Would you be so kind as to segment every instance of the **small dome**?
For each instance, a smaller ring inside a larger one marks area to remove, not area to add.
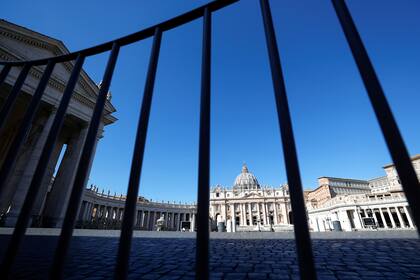
[[[260,186],[257,179],[253,174],[249,172],[247,166],[244,164],[242,168],[242,172],[236,177],[234,184],[234,189],[249,189],[247,190],[254,189],[258,189],[261,187]]]

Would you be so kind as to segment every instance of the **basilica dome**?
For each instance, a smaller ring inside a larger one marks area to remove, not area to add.
[[[233,187],[235,189],[250,190],[254,189],[258,189],[261,187],[260,186],[257,179],[253,174],[249,172],[247,166],[244,164],[242,168],[242,172],[236,177]]]

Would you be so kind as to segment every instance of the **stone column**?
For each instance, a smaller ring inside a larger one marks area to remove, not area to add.
[[[143,228],[144,226],[144,224],[146,212],[144,209],[142,212],[140,223],[140,227]]]
[[[152,232],[154,230],[155,222],[156,218],[155,220],[156,215],[156,211],[153,211],[151,217],[151,228]]]
[[[60,166],[47,202],[45,212],[45,217],[46,225],[50,227],[61,227],[65,214],[67,206],[77,169],[87,132],[87,127],[83,127],[80,131],[78,135],[70,140]]]
[[[93,216],[93,211],[95,206],[94,203],[91,203],[91,206],[89,214],[89,221],[91,221]]]
[[[144,224],[145,230],[149,230],[149,225],[150,215],[150,211],[148,210],[146,211],[145,212],[145,218],[144,216],[145,221]]]
[[[161,215],[159,215],[164,217],[164,221],[163,226],[166,227],[167,227],[168,217],[168,212],[161,212]]]
[[[14,173],[10,176],[5,189],[7,192],[2,192],[0,199],[0,213],[6,206],[6,210],[9,206],[11,202],[11,208],[6,220],[6,226],[13,227],[17,221],[18,216],[22,207],[33,176],[39,160],[49,132],[55,116],[55,110],[52,110],[47,118],[39,118],[32,128],[16,164]],[[57,153],[56,148],[51,157],[50,162],[54,162],[54,166],[58,158],[61,147],[59,143],[56,144],[59,148]],[[37,133],[36,130],[42,127],[42,131]],[[42,188],[38,193],[38,194],[42,193]],[[49,177],[47,172],[45,177]]]
[[[87,221],[89,220],[89,216],[91,205],[91,203],[87,201],[86,200],[87,206],[86,204],[86,208],[83,215],[83,221]]]
[[[91,219],[91,215],[93,203],[89,202],[88,201],[88,205],[87,210],[85,214],[84,219],[86,221],[90,221]]]
[[[244,224],[246,227],[247,223],[247,212],[246,214],[247,210],[247,204],[245,203],[243,203],[244,217]]]
[[[388,226],[382,211],[382,208],[379,208],[379,212],[381,216],[382,221],[383,219],[384,228],[388,228]]]
[[[246,225],[246,218],[245,207],[243,203],[240,204],[241,214],[241,218],[240,225],[242,226]]]
[[[278,223],[278,219],[277,206],[275,201],[273,202],[274,214],[274,224],[277,225]]]
[[[134,212],[134,222],[133,227],[135,230],[137,226],[138,212],[137,207]]]
[[[268,223],[267,219],[266,206],[265,202],[262,203],[263,213],[263,219],[264,225],[267,225]]]
[[[261,226],[261,220],[260,207],[260,203],[258,202],[256,203],[257,207],[257,224],[259,223]]]
[[[152,213],[149,209],[147,219],[147,230],[150,231],[151,229],[151,224],[152,220],[151,222],[152,216],[151,218],[152,214]]]
[[[410,215],[410,212],[409,212],[407,207],[405,206],[404,205],[404,210],[406,214],[406,215],[410,228],[414,228],[415,227]]]
[[[373,217],[375,222],[378,227],[379,227],[379,224],[375,213],[374,209],[368,208],[367,209],[371,210],[372,214],[372,218]],[[366,214],[368,218],[367,210],[366,213]]]
[[[143,212],[143,210],[139,210],[138,214],[137,223],[138,227],[141,228],[142,224],[142,219],[144,210]]]
[[[285,218],[286,224],[290,224],[289,213],[289,209],[287,200],[285,198],[284,206],[285,214]]]
[[[9,175],[0,193],[0,215],[6,213],[10,206],[14,208],[12,200],[17,190],[17,187],[27,169],[35,169],[37,162],[29,166],[28,161],[34,153],[36,149],[36,146],[40,146],[41,150],[44,143],[42,140],[42,132],[40,132],[40,128],[45,120],[45,117],[36,119],[24,144],[18,154],[15,165],[13,166]],[[13,110],[5,126],[0,133],[0,167],[2,167],[8,151],[13,142],[17,132],[21,124],[17,119],[19,113]],[[45,134],[48,134],[49,126],[48,129],[44,129]],[[20,196],[25,196],[27,189],[24,189],[25,192]],[[17,213],[19,213],[20,209],[18,209]],[[10,212],[7,214],[10,216]],[[33,177],[31,176],[29,180]]]
[[[173,212],[171,213],[172,217],[171,223],[171,227],[172,231],[174,228],[176,231],[176,223],[175,216],[175,212]]]
[[[180,226],[181,222],[181,215],[179,211],[177,214],[177,231],[180,231],[181,230]]]
[[[387,207],[387,211],[391,221],[392,227],[392,228],[396,228],[396,224],[391,211],[389,207]]]
[[[231,225],[232,223],[231,228],[232,232],[236,232],[236,220],[235,205],[233,202],[230,207],[231,209]]]
[[[249,218],[249,225],[253,225],[252,212],[252,210],[251,203],[248,203]]]
[[[194,232],[195,230],[195,214],[193,213],[191,213],[192,217],[191,228],[191,232]]]
[[[121,221],[121,216],[122,212],[121,208],[117,207],[116,212],[116,219],[117,221]]]
[[[398,218],[400,223],[400,227],[403,228],[405,227],[405,223],[403,219],[402,218],[400,211],[398,207],[395,207]]]
[[[242,213],[243,213],[242,211],[242,207],[241,203],[238,203],[237,206],[236,210],[239,211],[239,226],[241,226],[243,222]]]
[[[87,219],[88,214],[90,205],[90,202],[86,201],[81,202],[83,203],[83,202],[85,203],[85,207],[83,212],[81,212],[81,219],[82,221],[86,221]]]
[[[356,207],[354,211],[355,211],[356,216],[358,217],[358,221],[360,225],[360,229],[363,229],[364,227],[364,225],[362,219],[358,210],[357,207]]]
[[[87,170],[87,175],[85,181],[83,185],[83,191],[82,198],[86,190],[86,186],[89,179],[89,177],[96,151],[99,140],[102,136],[103,131],[104,123],[101,122],[99,125],[97,134],[96,141],[93,147],[92,154]],[[88,127],[86,124],[86,127],[82,128],[82,130],[79,135],[79,138],[84,138],[82,139],[84,140],[80,139],[82,142],[80,149],[80,151],[79,160],[81,155],[85,140],[88,131]],[[77,167],[74,173],[74,178],[77,171]],[[82,135],[85,134],[84,136]],[[79,161],[78,159],[77,162]]]
[[[80,209],[79,214],[77,220],[79,221],[83,221],[84,216],[86,211],[87,206],[87,202],[86,201],[82,201],[81,206],[81,211]]]
[[[173,221],[172,222],[172,229],[176,231],[177,230],[177,226],[176,225],[178,217],[176,217],[176,212],[172,212]]]
[[[117,221],[120,219],[118,218],[119,208],[117,207],[112,208],[114,209],[113,212],[114,210],[113,216],[114,214],[113,218],[116,222]]]
[[[61,136],[57,141],[52,154],[51,158],[46,170],[46,173],[41,184],[39,191],[32,210],[32,216],[42,216],[44,211],[45,206],[49,192],[51,191],[54,180],[53,176],[62,150],[64,145],[65,139]]]

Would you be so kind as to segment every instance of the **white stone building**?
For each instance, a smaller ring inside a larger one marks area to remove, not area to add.
[[[210,193],[210,217],[212,224],[212,229],[215,230],[233,232],[240,231],[270,231],[293,230],[291,209],[288,186],[286,185],[277,188],[261,186],[255,176],[249,172],[247,166],[243,165],[241,173],[236,178],[232,188],[227,188],[220,186],[213,187]]]
[[[411,229],[415,228],[410,212],[407,200],[402,193],[390,193],[382,195],[370,194],[348,195],[338,196],[326,202],[322,207],[314,208],[308,205],[309,228],[314,231],[330,231],[339,228],[344,231],[380,229]]]
[[[318,178],[318,188],[312,191],[308,192],[307,197],[307,201],[314,207],[321,206],[326,202],[337,196],[342,195],[369,193],[372,192],[368,181],[362,180],[344,178],[328,177],[323,177]]]
[[[356,191],[350,192],[332,197],[328,199],[323,199],[322,203],[315,203],[309,199],[307,202],[307,206],[310,228],[314,231],[328,231],[340,228],[345,231],[364,230],[376,228],[377,229],[411,229],[415,228],[409,206],[403,190],[394,165],[390,164],[383,167],[386,174],[385,176],[366,181],[369,185],[370,190],[364,193],[354,194]],[[412,163],[419,179],[420,177],[420,155],[416,155],[412,158]],[[312,192],[319,192],[319,188]],[[310,193],[307,197],[311,197]]]

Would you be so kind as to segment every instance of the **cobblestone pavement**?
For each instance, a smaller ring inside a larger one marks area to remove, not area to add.
[[[319,279],[420,279],[420,241],[416,239],[313,239],[313,244],[317,270]],[[211,239],[211,279],[298,279],[298,269],[295,252],[294,239]],[[129,275],[130,279],[194,279],[195,240],[191,238],[134,238],[132,245],[133,249]],[[74,237],[65,272],[66,279],[110,279],[113,275],[118,238],[108,237]],[[17,265],[14,270],[14,279],[45,279],[57,238],[53,236],[27,236],[17,261]],[[9,237],[3,234],[0,238],[0,255],[2,256]]]

